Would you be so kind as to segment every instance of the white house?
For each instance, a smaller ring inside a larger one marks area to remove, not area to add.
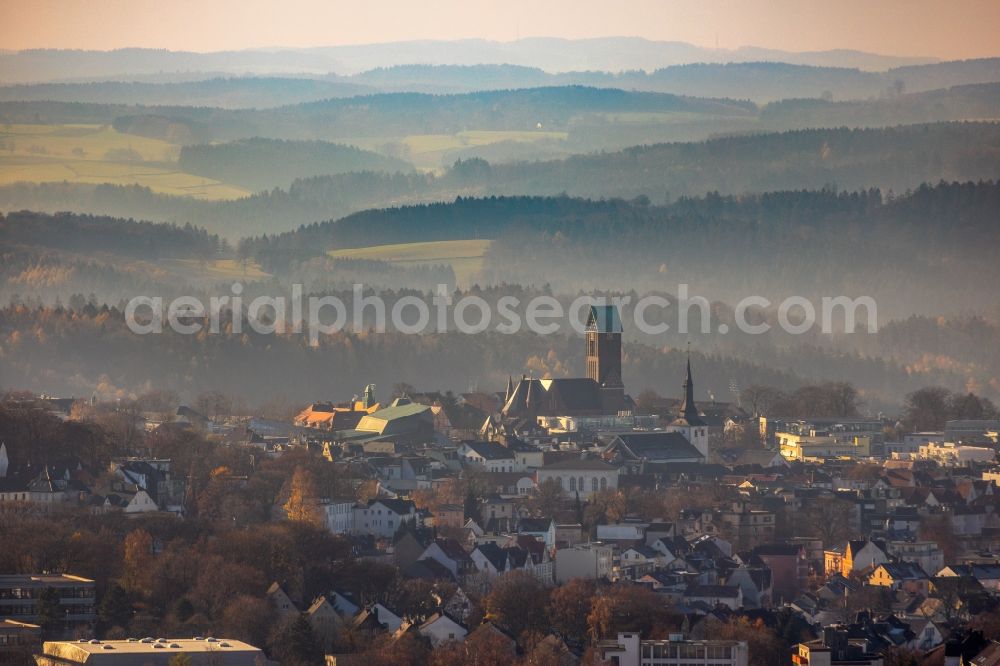
[[[403,618],[396,613],[380,603],[376,603],[371,607],[370,611],[378,622],[384,626],[389,633],[393,633],[397,631],[403,623]]]
[[[324,513],[325,523],[329,531],[334,534],[350,534],[353,529],[353,521],[354,517],[355,501],[351,499],[335,500],[323,500],[320,505]]]
[[[419,626],[418,632],[430,641],[433,646],[449,641],[462,641],[468,633],[468,629],[458,621],[452,618],[445,613],[435,613]]]
[[[459,457],[467,463],[484,469],[489,472],[522,472],[526,469],[519,460],[515,452],[511,449],[494,442],[486,441],[466,441],[461,444],[457,452]]]
[[[366,504],[353,507],[352,533],[356,535],[370,535],[379,537],[390,538],[394,535],[404,521],[419,522],[418,515],[414,504],[411,500],[388,499],[380,498],[369,500]]]
[[[146,491],[142,489],[138,489],[128,500],[128,504],[123,509],[126,514],[136,514],[159,511],[159,507]]]

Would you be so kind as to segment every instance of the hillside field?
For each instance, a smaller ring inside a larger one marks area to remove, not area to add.
[[[448,154],[452,151],[489,145],[505,142],[527,143],[548,140],[567,140],[568,132],[536,130],[525,131],[489,130],[470,130],[451,134],[436,134],[412,135],[396,140],[403,148],[402,158],[411,162],[419,169],[427,171],[435,171],[451,165]],[[393,141],[385,138],[354,139],[350,142],[364,149],[376,150]]]
[[[492,241],[476,239],[477,240],[460,240],[406,243],[336,250],[329,252],[330,256],[337,258],[345,258],[379,260],[394,264],[413,266],[420,265],[450,265],[455,273],[457,285],[468,285],[482,269],[484,256]]]
[[[211,179],[183,172],[175,166],[180,147],[162,140],[121,133],[106,125],[49,125],[3,124],[0,128],[0,185],[22,182],[66,182],[96,184],[105,183],[124,185],[136,184],[148,187],[159,193],[211,200],[235,199],[250,194],[247,190]]]

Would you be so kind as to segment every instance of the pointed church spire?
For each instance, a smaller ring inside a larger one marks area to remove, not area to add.
[[[688,347],[688,354],[686,367],[687,373],[683,386],[684,392],[684,397],[679,409],[679,416],[692,424],[700,424],[701,420],[695,403],[694,392],[690,355],[690,347]]]
[[[513,387],[512,378],[509,374],[504,401],[504,405],[509,401],[513,392]]]

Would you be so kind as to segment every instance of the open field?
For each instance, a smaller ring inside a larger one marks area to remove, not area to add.
[[[204,199],[231,199],[249,195],[248,190],[178,170],[175,165],[180,147],[161,140],[120,133],[107,126],[93,125],[0,125],[0,185],[21,182],[57,182],[131,184],[146,186],[160,193]]]
[[[385,245],[337,250],[329,252],[332,257],[378,260],[396,264],[415,265],[450,265],[454,271],[458,285],[467,285],[482,268],[484,256],[492,240],[469,240],[440,241]]]
[[[162,262],[163,267],[181,277],[194,277],[205,280],[235,280],[262,279],[272,277],[269,273],[264,272],[256,262],[248,261],[245,271],[241,262],[233,259],[220,259],[204,262],[191,259],[169,259]]]
[[[450,151],[505,142],[533,142],[547,140],[565,140],[568,136],[568,132],[535,130],[527,131],[471,130],[452,134],[411,135],[400,139],[373,138],[353,139],[349,142],[366,149],[377,151],[387,143],[396,142],[404,147],[405,152],[401,157],[412,163],[418,169],[434,171],[450,165],[445,155]]]

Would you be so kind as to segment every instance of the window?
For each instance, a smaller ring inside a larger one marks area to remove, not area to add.
[[[607,488],[607,478],[603,476],[600,480],[600,489],[602,490],[606,490]]]
[[[580,476],[578,482],[578,487],[580,490],[584,490],[585,486],[584,477]]]
[[[571,492],[576,490],[577,488],[577,484],[576,479],[577,478],[571,477],[569,481],[569,489]]]
[[[596,492],[598,490],[599,484],[597,477],[593,477],[591,480],[591,487],[592,491]]]

